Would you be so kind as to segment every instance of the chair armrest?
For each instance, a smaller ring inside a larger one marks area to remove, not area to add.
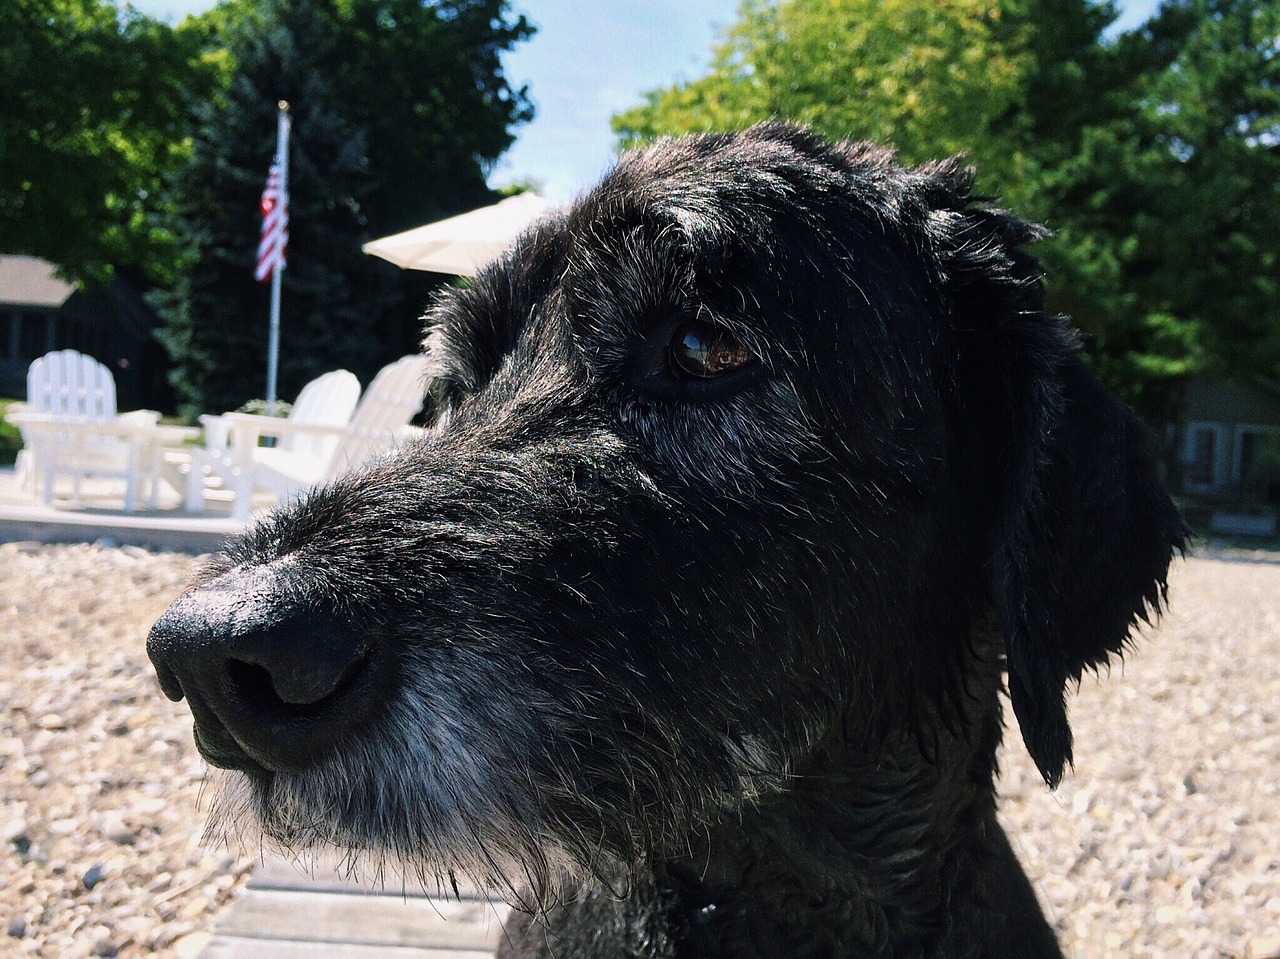
[[[153,426],[158,424],[161,415],[158,411],[142,409],[118,414],[115,421],[131,425]]]
[[[230,444],[229,425],[224,415],[201,414],[197,419],[204,431],[204,444],[207,449],[214,450],[224,450]]]
[[[271,435],[283,437],[289,435],[330,436],[342,436],[347,430],[347,424],[301,423],[296,421],[257,414],[239,413],[225,413],[221,418],[226,421],[231,431],[246,430],[253,432],[258,436]]]
[[[61,421],[49,414],[32,412],[27,410],[11,411],[6,413],[5,420],[13,425],[39,428],[45,426],[55,425]]]
[[[110,433],[112,426],[135,427],[145,427],[159,425],[160,412],[149,410],[140,410],[119,414],[110,419],[96,420],[77,418],[68,418],[47,413],[30,412],[25,409],[15,411],[11,409],[5,415],[6,420],[16,425],[24,424],[40,426],[90,429],[95,426],[104,427]]]

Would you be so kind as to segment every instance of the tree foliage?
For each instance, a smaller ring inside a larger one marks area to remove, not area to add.
[[[1155,77],[1143,106],[1165,173],[1165,189],[1153,198],[1143,240],[1142,289],[1150,298],[1161,297],[1174,315],[1197,318],[1207,362],[1221,371],[1251,371],[1280,377],[1280,136],[1280,6],[1270,0],[1188,0],[1168,4],[1148,29],[1152,46],[1173,48],[1171,67]]]
[[[678,132],[738,128],[771,116],[799,120],[830,136],[893,142],[910,162],[967,151],[980,168],[979,187],[1056,230],[1038,251],[1050,271],[1050,305],[1072,316],[1087,334],[1087,355],[1103,378],[1152,416],[1159,415],[1178,379],[1199,369],[1275,375],[1280,368],[1280,309],[1276,297],[1280,220],[1280,111],[1277,107],[1280,5],[1271,0],[1167,0],[1144,28],[1114,37],[1107,32],[1116,15],[1114,4],[1064,0],[749,0],[718,50],[708,76],[648,94],[641,105],[614,118],[614,127],[623,146]]]
[[[275,147],[277,101],[287,100],[292,106],[289,263],[283,275],[280,394],[291,397],[309,377],[343,366],[367,382],[380,365],[417,346],[417,317],[435,279],[405,273],[360,252],[364,241],[489,202],[485,174],[513,139],[511,127],[531,116],[526,91],[510,89],[501,72],[499,54],[532,32],[523,18],[508,19],[504,0],[265,0],[220,6],[206,27],[236,65],[225,92],[197,106],[197,129],[189,162],[172,178],[167,191],[175,210],[167,227],[181,238],[185,266],[176,285],[153,296],[165,319],[160,334],[174,362],[172,381],[188,414],[236,407],[263,392],[269,287],[252,279],[260,222],[257,203]]]
[[[172,257],[171,238],[151,221],[163,173],[181,163],[187,151],[188,102],[207,96],[218,84],[223,63],[215,52],[203,53],[197,34],[156,22],[106,0],[5,0],[0,6],[0,82],[5,104],[0,111],[0,250],[41,256],[59,265],[68,275],[83,280],[106,279],[114,266],[132,266],[159,277]]]
[[[916,161],[957,152],[982,139],[993,120],[1010,110],[1021,88],[1028,62],[1016,43],[1004,42],[1001,7],[987,0],[800,0],[772,5],[764,0],[745,0],[739,20],[716,51],[709,76],[647,94],[644,105],[615,117],[614,126],[624,147],[668,134],[741,128],[769,117],[784,117],[836,136],[893,143],[906,159]]]
[[[1276,52],[1280,26],[1275,5],[1244,0],[1172,0],[1140,30],[1098,47],[1113,83],[1111,96],[1094,115],[1085,115],[1074,138],[1043,154],[1026,203],[1059,230],[1042,252],[1053,279],[1053,302],[1086,330],[1088,354],[1104,378],[1153,416],[1163,412],[1183,375],[1206,369],[1233,375],[1280,373],[1280,314],[1276,301],[1277,233],[1272,226],[1280,215]]]

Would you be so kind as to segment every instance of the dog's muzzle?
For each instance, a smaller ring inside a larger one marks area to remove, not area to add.
[[[275,564],[232,571],[182,596],[152,628],[146,645],[164,693],[175,702],[186,696],[195,719],[195,740],[203,756],[214,765],[258,773],[298,770],[315,764],[366,724],[386,698],[391,674],[385,650],[368,634],[349,628],[322,605],[299,599]]]

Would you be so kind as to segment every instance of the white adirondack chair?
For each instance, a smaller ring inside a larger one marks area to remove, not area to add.
[[[204,486],[209,483],[233,489],[237,487],[240,472],[232,443],[235,429],[256,429],[255,437],[274,434],[278,448],[294,451],[301,455],[328,458],[337,446],[337,434],[298,432],[299,427],[343,427],[348,423],[360,397],[360,384],[355,375],[346,370],[335,370],[320,376],[307,383],[300,392],[286,419],[235,413],[199,416],[205,435],[205,448],[191,452],[189,470],[186,477],[186,507],[195,512],[203,510]]]
[[[136,449],[125,438],[131,429],[155,427],[160,413],[143,409],[122,415],[117,413],[115,383],[109,368],[91,357],[70,349],[52,352],[34,360],[28,368],[26,405],[9,416],[22,433],[24,447],[16,471],[25,488],[38,492],[46,506],[53,502],[55,482],[60,475],[72,478],[74,498],[80,499],[83,479],[93,477],[112,477],[126,480],[126,509],[132,509],[136,484],[153,482],[152,476],[137,463]],[[93,424],[101,424],[101,431],[96,431]]]
[[[294,416],[284,420],[250,414],[230,413],[222,415],[231,437],[230,453],[218,465],[224,482],[235,492],[234,517],[247,520],[251,511],[254,489],[269,490],[282,500],[394,447],[409,434],[412,417],[422,408],[428,360],[420,355],[405,357],[382,369],[366,389],[348,420],[341,424],[297,421]],[[188,484],[188,509],[198,512],[204,508],[201,488]],[[263,435],[275,435],[280,439],[275,447],[261,447],[258,442]]]

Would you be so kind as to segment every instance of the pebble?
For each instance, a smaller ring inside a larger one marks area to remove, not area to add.
[[[106,878],[106,869],[100,864],[93,864],[84,874],[82,878],[82,883],[86,890],[91,890]]]
[[[135,831],[129,827],[119,813],[111,813],[104,817],[98,829],[99,833],[103,838],[120,845],[133,845],[137,839]]]
[[[0,840],[5,844],[29,844],[29,835],[27,822],[21,818],[15,818],[5,823],[0,829]]]
[[[164,892],[170,888],[173,878],[172,874],[168,872],[162,872],[155,876],[148,885],[148,891],[154,893]]]
[[[196,932],[185,935],[173,942],[172,946],[174,954],[178,959],[197,959],[202,954],[212,937],[209,932]]]
[[[1257,938],[1251,940],[1246,951],[1246,959],[1280,959],[1280,935]]]

